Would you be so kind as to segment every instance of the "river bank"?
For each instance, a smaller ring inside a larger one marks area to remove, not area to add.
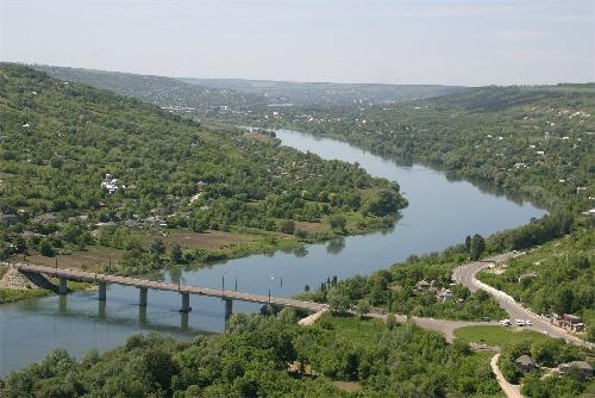
[[[402,211],[402,217],[392,229],[358,236],[340,237],[324,243],[307,244],[300,250],[278,251],[230,260],[195,270],[167,270],[163,276],[165,281],[181,281],[185,284],[219,289],[223,287],[251,293],[288,297],[303,292],[306,285],[314,289],[334,275],[341,279],[359,274],[367,274],[405,260],[411,255],[441,251],[464,240],[466,235],[478,233],[484,236],[529,223],[531,218],[539,218],[547,212],[526,202],[510,201],[505,197],[481,190],[466,181],[449,181],[443,173],[418,165],[404,166],[344,143],[314,137],[297,132],[281,131],[276,134],[283,144],[317,154],[326,159],[338,159],[358,164],[372,175],[398,182],[410,205]],[[191,297],[192,313],[180,316],[180,297],[176,293],[150,292],[146,308],[138,307],[139,291],[131,287],[109,286],[107,303],[98,301],[96,292],[76,292],[67,296],[52,296],[3,305],[0,311],[2,317],[0,351],[3,358],[0,375],[42,358],[55,347],[64,347],[73,355],[79,357],[93,347],[101,351],[120,345],[133,333],[157,331],[185,339],[204,333],[216,333],[225,329],[225,304],[220,300],[203,297]],[[233,312],[259,312],[261,306],[247,303],[234,303]]]

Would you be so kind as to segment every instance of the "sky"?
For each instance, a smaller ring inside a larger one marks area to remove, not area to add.
[[[434,0],[402,1],[224,1],[178,1],[0,0],[0,60],[5,61],[77,67],[176,77],[264,79],[271,80],[412,84],[481,85],[546,84],[595,81],[595,0],[533,1],[512,0],[442,1]]]

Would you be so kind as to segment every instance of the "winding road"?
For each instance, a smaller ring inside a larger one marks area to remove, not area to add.
[[[457,282],[469,288],[470,292],[474,292],[481,289],[491,294],[501,307],[508,313],[511,320],[512,327],[516,328],[514,320],[519,319],[530,320],[533,326],[525,326],[525,328],[529,328],[556,338],[561,338],[570,343],[591,349],[595,349],[595,344],[587,342],[569,333],[568,331],[553,324],[545,317],[536,314],[515,301],[513,297],[482,282],[476,279],[476,274],[480,271],[496,263],[504,261],[519,255],[518,253],[507,253],[487,258],[482,261],[473,262],[464,264],[454,269],[453,274],[453,279]]]

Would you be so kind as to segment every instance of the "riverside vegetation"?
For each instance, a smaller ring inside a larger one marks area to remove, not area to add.
[[[592,219],[579,213],[589,208],[592,185],[592,104],[591,85],[569,85],[546,88],[476,88],[436,100],[371,107],[261,108],[256,112],[224,120],[254,125],[290,127],[347,140],[385,155],[398,155],[410,161],[427,163],[446,170],[451,176],[483,180],[517,193],[523,193],[548,206],[552,214],[523,227],[488,237],[471,236],[464,243],[437,254],[410,257],[407,262],[367,276],[357,276],[340,282],[334,278],[304,296],[329,303],[340,313],[352,307],[362,314],[373,307],[416,315],[463,319],[503,316],[501,311],[485,293],[471,294],[462,287],[452,287],[452,299],[439,302],[436,292],[448,287],[453,266],[488,253],[527,248],[571,234],[571,242],[583,242],[593,236]],[[190,346],[162,337],[132,337],[126,346],[101,356],[91,353],[79,363],[61,351],[4,379],[3,392],[35,395],[33,391],[44,391],[47,397],[116,394],[124,390],[133,394],[164,396],[254,396],[258,395],[349,396],[501,396],[490,370],[487,355],[470,353],[465,343],[447,344],[444,338],[409,325],[396,326],[390,317],[387,325],[361,319],[328,316],[311,329],[293,327],[292,317],[285,312],[280,317],[235,315],[229,323],[229,332],[213,337],[198,337]],[[555,390],[562,395],[589,393],[593,386],[586,380],[570,381],[565,374]],[[328,229],[341,232],[359,223],[348,216],[327,217]],[[355,381],[352,394],[339,389],[331,381]],[[165,258],[163,243],[155,240],[153,249],[139,248]],[[255,146],[270,145],[271,139],[261,135],[250,137]],[[592,254],[586,253],[587,261],[579,260],[581,270],[593,270]],[[231,141],[249,138],[243,133],[219,132]],[[571,304],[589,305],[593,292],[583,288],[586,296]],[[291,231],[291,224],[282,219],[276,228]],[[437,290],[424,289],[419,283],[424,280]],[[528,396],[539,396],[536,389],[528,386]],[[186,126],[194,123],[170,118]],[[132,377],[123,378],[123,366]],[[116,195],[104,195],[101,199],[112,200]],[[384,217],[373,217],[374,222],[384,222]],[[579,279],[577,288],[589,279]],[[258,330],[266,329],[266,339]],[[555,292],[559,285],[548,285]]]

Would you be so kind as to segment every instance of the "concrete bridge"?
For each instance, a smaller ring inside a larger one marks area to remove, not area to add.
[[[147,306],[149,289],[177,292],[181,295],[182,301],[180,311],[184,313],[191,311],[190,302],[190,294],[219,298],[225,301],[225,317],[228,318],[232,314],[233,301],[237,300],[281,307],[291,307],[297,309],[315,312],[325,311],[329,309],[328,305],[313,302],[263,295],[227,290],[160,282],[136,278],[97,273],[91,273],[77,270],[22,264],[17,266],[18,270],[24,273],[42,274],[59,278],[59,293],[63,295],[68,294],[67,281],[72,280],[96,283],[99,287],[98,294],[100,301],[107,301],[107,285],[116,284],[135,287],[139,289],[139,304],[142,308]]]

